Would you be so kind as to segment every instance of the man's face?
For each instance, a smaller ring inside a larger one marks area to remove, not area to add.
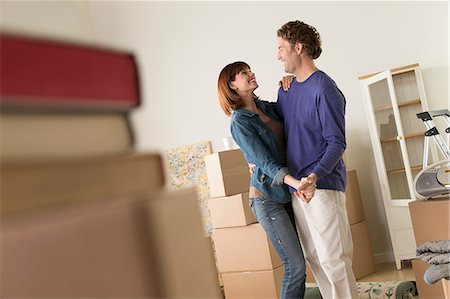
[[[284,71],[287,73],[295,73],[295,70],[299,62],[300,57],[290,43],[286,40],[280,37],[278,37],[278,52],[277,59],[284,63]]]

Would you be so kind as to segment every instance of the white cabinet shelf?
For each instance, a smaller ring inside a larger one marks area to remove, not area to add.
[[[424,130],[423,123],[415,114],[428,110],[421,72],[418,63],[358,77],[364,99],[369,128],[381,189],[396,265],[399,270],[401,266],[401,260],[415,258],[415,243],[408,206],[409,201],[415,200],[413,182],[415,176],[422,168],[424,144]],[[429,158],[429,164],[437,159],[436,147],[432,148],[432,154]]]
[[[421,103],[420,99],[412,99],[398,104],[398,108],[401,108],[410,106],[414,105],[421,104]],[[389,106],[378,108],[375,110],[373,111],[378,112],[379,112],[392,109],[392,105],[389,105]]]

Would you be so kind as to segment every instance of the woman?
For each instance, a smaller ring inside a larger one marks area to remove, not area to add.
[[[304,298],[305,286],[305,263],[303,253],[296,233],[291,202],[291,196],[286,185],[289,185],[298,190],[302,188],[302,182],[291,176],[285,166],[284,155],[284,140],[283,125],[276,113],[276,104],[262,101],[253,92],[258,86],[254,75],[246,62],[235,62],[226,66],[220,73],[218,83],[218,91],[220,104],[226,115],[231,116],[231,132],[234,139],[240,147],[247,162],[256,165],[251,176],[249,195],[249,204],[258,221],[265,230],[283,262],[284,268],[283,282],[280,292],[280,298]],[[298,192],[301,199],[307,202],[313,197],[315,186],[310,189]]]

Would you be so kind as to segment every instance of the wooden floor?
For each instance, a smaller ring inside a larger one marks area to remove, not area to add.
[[[415,281],[413,270],[410,261],[402,261],[402,270],[397,270],[394,262],[388,263],[376,264],[377,272],[364,277],[357,280],[358,281],[366,282],[381,281]]]

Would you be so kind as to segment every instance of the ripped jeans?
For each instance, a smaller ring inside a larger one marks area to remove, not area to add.
[[[249,204],[255,216],[260,224],[266,232],[280,257],[284,266],[284,272],[282,286],[280,292],[280,299],[304,299],[306,277],[305,270],[305,261],[302,249],[295,228],[293,212],[291,202],[285,204],[281,204],[262,197],[249,199]]]

